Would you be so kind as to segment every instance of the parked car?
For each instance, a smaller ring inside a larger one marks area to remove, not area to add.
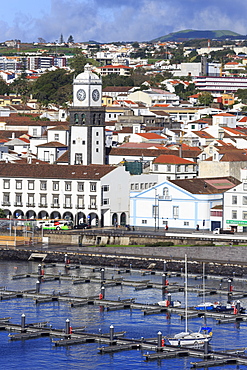
[[[74,226],[74,229],[90,229],[91,227],[92,226],[86,223],[81,223],[79,224]]]

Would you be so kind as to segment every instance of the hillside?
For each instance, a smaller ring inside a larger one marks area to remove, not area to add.
[[[183,30],[178,32],[174,32],[164,36],[159,37],[151,41],[151,42],[164,41],[184,41],[194,39],[216,39],[220,40],[229,39],[244,39],[247,37],[228,30],[193,30],[189,29],[187,30]]]

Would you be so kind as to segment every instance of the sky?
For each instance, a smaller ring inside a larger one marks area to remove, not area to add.
[[[169,33],[187,29],[202,30],[227,30],[234,31],[243,35],[247,35],[247,24],[246,20],[247,0],[38,0],[10,0],[1,2],[0,23],[0,42],[13,39],[19,39],[23,42],[37,42],[38,38],[42,38],[47,42],[57,42],[62,34],[65,42],[71,34],[76,42],[93,40],[104,43],[120,41],[148,41]]]

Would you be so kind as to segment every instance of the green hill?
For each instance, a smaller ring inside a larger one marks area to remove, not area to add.
[[[151,41],[152,42],[156,42],[161,41],[159,42],[170,41],[184,41],[194,39],[216,39],[220,40],[229,39],[244,39],[247,37],[228,30],[196,30],[186,29],[188,30],[184,30],[177,32],[170,33],[167,35],[159,37]]]

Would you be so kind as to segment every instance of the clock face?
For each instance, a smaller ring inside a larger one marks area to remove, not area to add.
[[[77,92],[77,98],[80,102],[81,101],[85,100],[86,96],[86,94],[84,90],[83,89],[79,89]]]
[[[100,97],[99,91],[96,89],[94,89],[92,93],[92,98],[94,101],[98,101]]]

